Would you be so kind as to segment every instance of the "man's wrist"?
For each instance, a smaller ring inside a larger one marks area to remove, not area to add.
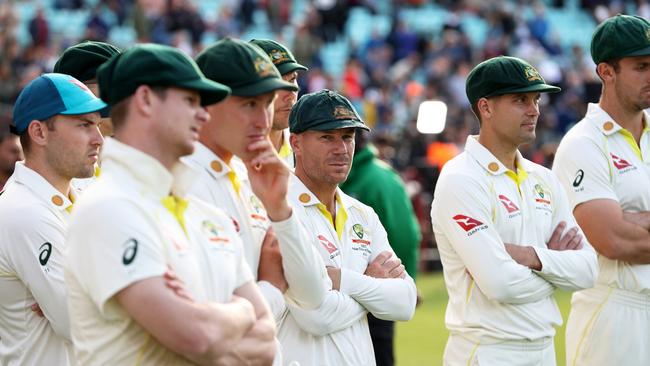
[[[273,222],[277,222],[286,220],[290,218],[292,214],[292,209],[287,200],[285,199],[283,202],[276,206],[271,206],[265,207],[269,218]]]

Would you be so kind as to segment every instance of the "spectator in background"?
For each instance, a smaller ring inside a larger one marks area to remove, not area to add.
[[[415,280],[417,274],[419,247],[421,238],[420,229],[404,184],[398,173],[387,164],[377,158],[377,149],[368,142],[368,133],[358,129],[355,136],[356,143],[352,167],[347,180],[339,186],[345,193],[374,209],[386,231],[390,245],[404,265],[408,274]],[[394,336],[394,322],[380,319],[369,313],[368,320],[377,366],[392,366],[394,362],[393,342]]]
[[[29,32],[32,39],[33,45],[39,47],[44,47],[48,45],[49,39],[49,25],[45,17],[43,8],[39,8],[36,13],[34,17],[29,24]]]
[[[7,126],[1,125],[0,128],[0,191],[2,191],[5,184],[14,171],[15,163],[23,159],[22,149],[17,135],[10,134]]]

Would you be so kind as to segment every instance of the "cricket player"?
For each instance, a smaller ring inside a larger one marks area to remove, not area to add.
[[[154,365],[213,364],[269,364],[275,355],[274,322],[245,261],[242,245],[230,218],[216,208],[186,194],[196,174],[179,161],[180,157],[192,153],[201,128],[210,118],[204,107],[227,98],[229,88],[206,79],[192,60],[176,48],[143,43],[114,57],[99,68],[97,75],[101,98],[109,104],[115,129],[114,138],[108,140],[103,151],[103,173],[79,200],[72,217],[67,240],[69,247],[66,274],[70,297],[71,331],[77,357],[81,364],[131,364]]]
[[[76,192],[70,186],[71,179],[92,176],[103,140],[98,128],[100,121],[99,110],[107,106],[78,80],[68,75],[49,73],[32,80],[21,92],[13,109],[12,132],[20,136],[25,155],[25,161],[16,163],[13,175],[0,197],[0,364],[5,365],[75,365],[71,344],[64,270],[66,244],[64,238]]]
[[[650,311],[650,190],[649,150],[650,146],[649,114],[643,110],[650,107],[650,22],[638,16],[617,15],[604,21],[594,32],[591,44],[591,55],[602,83],[602,93],[598,104],[589,104],[585,117],[565,135],[559,146],[553,167],[567,194],[576,219],[589,241],[597,251],[600,271],[595,287],[574,294],[566,331],[566,364],[595,366],[610,365],[642,366],[650,364]]]
[[[92,91],[94,95],[99,96],[99,90],[96,77],[97,69],[105,62],[117,54],[121,53],[121,50],[115,46],[108,43],[96,41],[86,41],[67,48],[61,55],[54,66],[53,72],[71,75],[81,81]],[[113,127],[109,115],[109,108],[100,111],[102,119],[100,127],[103,137],[112,136],[113,132]]]
[[[592,287],[597,274],[596,253],[585,240],[571,213],[566,196],[559,182],[549,170],[524,158],[518,151],[519,145],[534,141],[541,93],[559,92],[559,88],[547,84],[534,67],[519,58],[500,56],[482,62],[471,71],[466,82],[466,93],[480,124],[479,136],[468,136],[464,152],[448,162],[442,170],[435,189],[431,213],[433,228],[441,257],[449,300],[446,315],[446,325],[450,332],[444,355],[444,365],[556,365],[556,359],[553,342],[555,328],[563,322],[552,293],[557,288],[571,291]]]
[[[276,93],[276,99],[274,103],[274,111],[272,127],[269,135],[274,147],[284,161],[293,169],[295,163],[293,153],[289,141],[289,135],[288,122],[291,109],[297,100],[298,94],[298,90],[293,91],[289,90],[278,90]],[[308,68],[298,63],[291,51],[283,45],[275,41],[267,39],[254,39],[249,42],[254,44],[266,52],[284,80],[297,86],[298,74],[299,71],[307,71]]]
[[[322,280],[328,276],[318,254],[308,243],[309,237],[293,213],[286,197],[290,170],[278,156],[268,137],[273,117],[274,101],[278,90],[293,92],[297,90],[296,84],[283,81],[267,55],[255,46],[238,40],[225,39],[204,50],[197,58],[198,65],[208,78],[231,87],[232,95],[224,101],[207,107],[212,119],[202,129],[195,153],[187,158],[187,163],[201,173],[201,179],[193,186],[193,192],[196,196],[225,210],[233,219],[244,244],[247,261],[258,281],[259,286],[271,307],[275,319],[279,320],[285,309],[284,296],[299,305],[308,308],[315,308],[323,301],[327,290]],[[249,164],[258,153],[265,156],[265,165],[257,167]]]
[[[347,195],[337,187],[348,177],[354,153],[354,136],[357,129],[368,130],[349,101],[336,92],[325,90],[303,96],[292,109],[289,120],[291,133],[290,141],[296,158],[296,167],[289,186],[289,195],[294,211],[311,236],[310,242],[316,247],[328,269],[330,290],[322,304],[315,310],[306,310],[287,302],[288,311],[278,331],[278,337],[282,343],[286,363],[297,362],[301,365],[375,365],[375,359],[366,316],[368,312],[383,320],[408,320],[413,316],[417,296],[414,282],[405,271],[403,266],[390,247],[386,232],[373,209]]]

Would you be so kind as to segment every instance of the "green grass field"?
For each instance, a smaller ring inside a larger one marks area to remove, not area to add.
[[[448,334],[444,324],[444,317],[447,304],[447,294],[444,284],[442,272],[438,272],[431,274],[418,274],[417,285],[424,300],[420,307],[416,310],[415,316],[411,321],[397,324],[396,337],[395,343],[396,351],[396,364],[400,366],[433,366],[442,365],[442,357]],[[558,365],[564,365],[564,326],[556,330],[555,345],[557,355]],[[565,322],[567,318],[570,304],[570,293],[558,291],[556,297]]]

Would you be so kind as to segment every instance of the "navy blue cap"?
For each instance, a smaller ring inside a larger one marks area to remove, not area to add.
[[[54,73],[44,74],[33,80],[22,90],[14,106],[13,113],[13,120],[10,126],[11,133],[22,135],[33,120],[43,121],[56,115],[80,115],[99,111],[107,106],[103,101],[95,96],[86,85],[69,75]]]

